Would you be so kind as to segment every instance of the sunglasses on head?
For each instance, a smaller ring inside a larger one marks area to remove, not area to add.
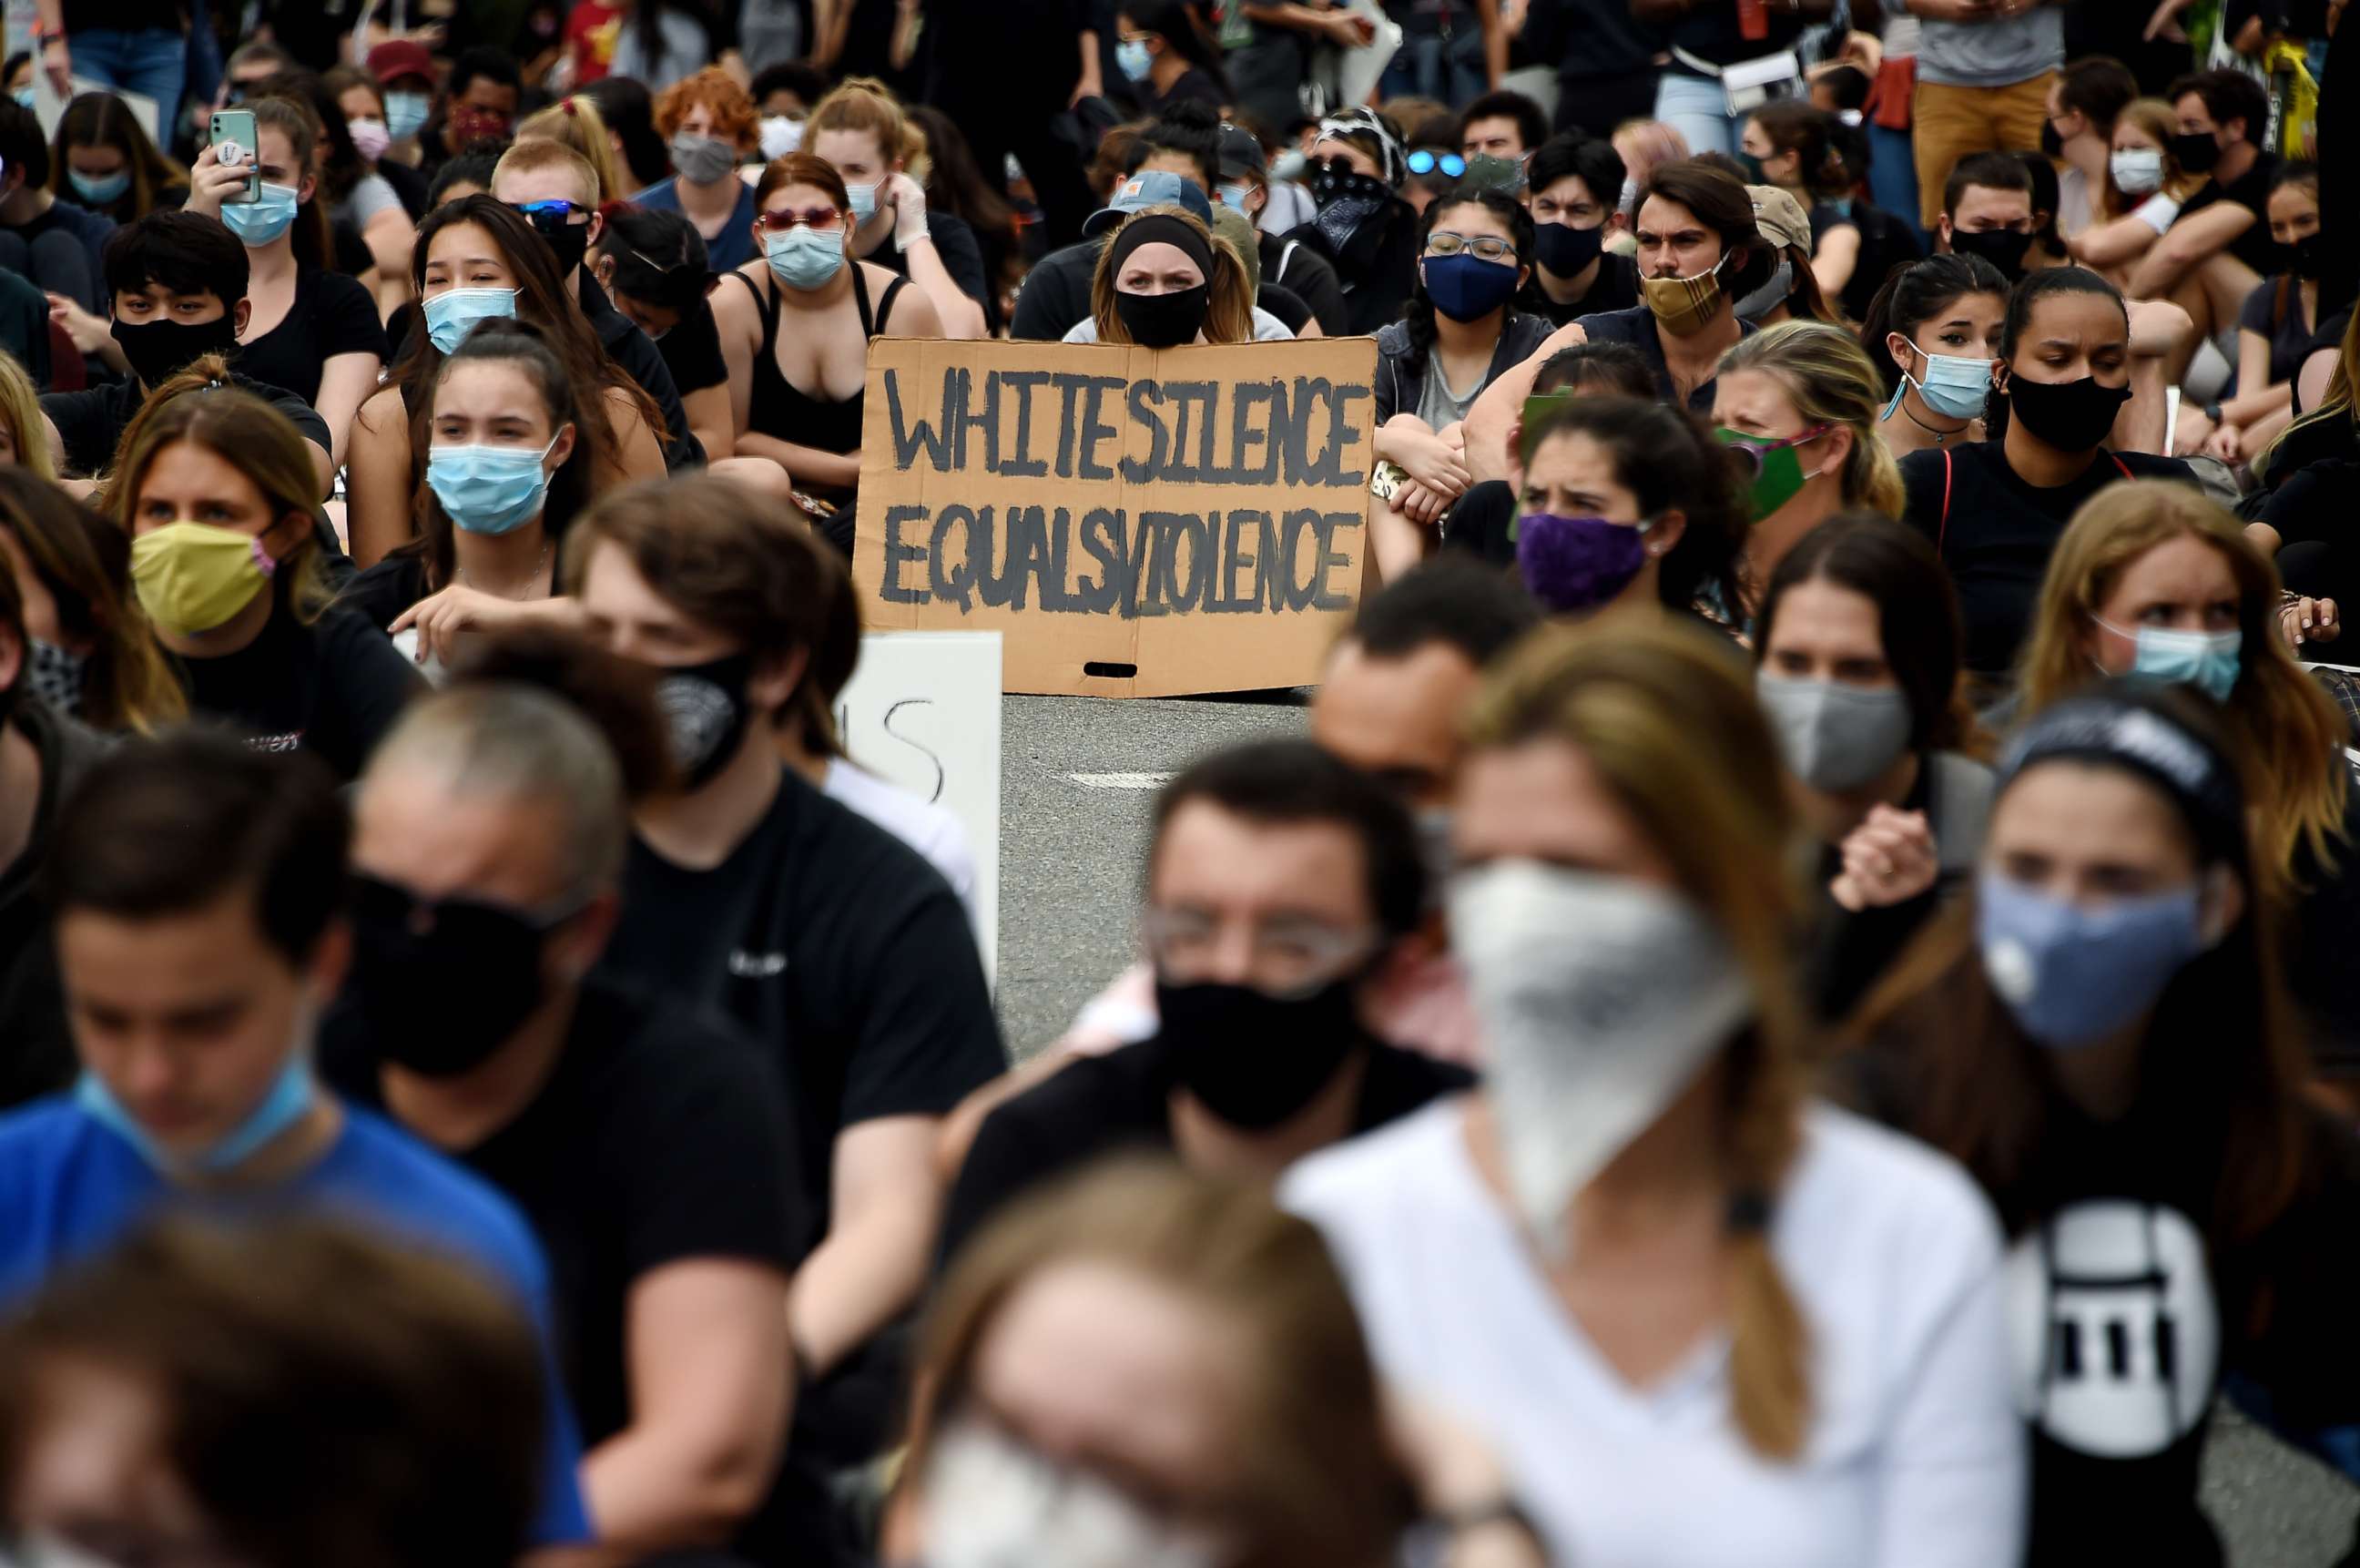
[[[836,208],[824,206],[805,209],[781,209],[760,213],[755,220],[758,226],[765,232],[782,232],[801,225],[821,232],[832,232],[841,227],[845,215]]]
[[[1406,160],[1406,167],[1412,174],[1421,176],[1430,175],[1438,170],[1447,177],[1454,180],[1465,175],[1467,165],[1465,159],[1457,153],[1421,148],[1411,152]]]

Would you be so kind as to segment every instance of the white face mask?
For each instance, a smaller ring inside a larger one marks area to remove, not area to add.
[[[2116,150],[2111,154],[2110,167],[2115,185],[2126,195],[2144,195],[2158,190],[2163,181],[2163,155],[2158,148],[2133,148]]]
[[[1623,878],[1509,859],[1459,873],[1449,891],[1449,929],[1491,1058],[1484,1089],[1500,1136],[1512,1198],[1544,1255],[1561,1256],[1565,1244],[1564,1215],[1576,1195],[1684,1091],[1754,1007],[1750,985],[1723,938],[1687,900],[1672,893]]]
[[[1210,1544],[1181,1536],[1150,1518],[1113,1486],[1089,1475],[1060,1467],[1008,1438],[978,1424],[961,1423],[946,1429],[935,1447],[923,1484],[923,1560],[928,1568],[1213,1568],[1218,1559]]]

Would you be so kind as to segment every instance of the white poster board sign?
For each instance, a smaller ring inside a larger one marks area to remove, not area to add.
[[[115,89],[99,81],[76,75],[70,79],[73,97],[88,93],[109,93],[120,99],[151,140],[169,148],[169,136],[158,136],[158,106],[154,99],[146,95]],[[37,67],[34,75],[35,95],[34,112],[46,138],[54,143],[58,123],[70,100],[58,94],[45,71]]]
[[[965,829],[977,870],[971,902],[985,972],[996,984],[1001,758],[1001,634],[997,631],[866,632],[857,674],[838,697],[837,722],[846,750],[858,766],[948,810]]]

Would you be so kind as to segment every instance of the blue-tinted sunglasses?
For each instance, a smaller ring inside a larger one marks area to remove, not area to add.
[[[1463,176],[1468,167],[1465,159],[1457,153],[1421,148],[1408,154],[1406,168],[1413,175],[1426,176],[1439,170],[1446,177],[1456,180]]]

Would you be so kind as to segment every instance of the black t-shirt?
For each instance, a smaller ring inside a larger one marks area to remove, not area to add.
[[[1722,66],[1754,60],[1794,47],[1806,27],[1804,19],[1779,7],[1771,7],[1766,38],[1750,40],[1743,34],[1737,0],[1721,0],[1701,6],[1675,23],[1669,30],[1670,46],[1713,65]],[[1692,76],[1699,74],[1681,62],[1676,54],[1668,69]]]
[[[421,554],[397,553],[382,557],[377,564],[355,574],[339,593],[336,605],[359,616],[383,631],[402,613],[429,595],[426,563]]]
[[[1128,1148],[1171,1154],[1170,1096],[1176,1083],[1173,1045],[1160,1036],[1099,1056],[1077,1058],[1044,1080],[992,1111],[977,1135],[948,1201],[940,1235],[938,1257],[946,1265],[972,1234],[1015,1198],[1045,1180],[1077,1169],[1100,1157]],[[1467,1069],[1370,1038],[1364,1044],[1367,1066],[1350,1131],[1357,1135],[1414,1112],[1435,1099],[1470,1088],[1476,1080]]]
[[[1150,115],[1160,116],[1174,104],[1185,102],[1196,102],[1218,111],[1229,99],[1219,84],[1203,68],[1191,65],[1182,77],[1175,80],[1170,91],[1146,104],[1145,107]]]
[[[1350,318],[1340,280],[1333,265],[1319,251],[1286,237],[1260,233],[1257,239],[1263,284],[1279,284],[1302,300],[1319,323],[1323,335],[1337,336],[1349,334]],[[1085,313],[1087,314],[1086,273],[1084,280]]]
[[[778,797],[753,832],[710,872],[682,869],[635,839],[630,850],[621,922],[607,949],[606,966],[718,1010],[745,1028],[784,1075],[802,1123],[798,1130],[806,1187],[825,1211],[832,1193],[828,1164],[839,1131],[864,1121],[901,1115],[940,1116],[1007,1066],[966,910],[936,871],[900,839],[782,769]]]
[[[2183,205],[2178,222],[2185,222],[2190,215],[2223,200],[2241,205],[2254,215],[2252,224],[2226,249],[2259,274],[2266,276],[2281,264],[2281,255],[2270,236],[2267,209],[2270,182],[2278,165],[2276,157],[2261,153],[2243,176],[2224,186],[2211,179]]]
[[[991,314],[990,291],[980,246],[971,225],[956,214],[930,208],[927,214],[928,232],[946,272],[958,288]],[[889,236],[886,241],[864,259],[906,277],[909,273],[908,260],[899,246],[898,236]]]
[[[85,771],[104,754],[108,741],[27,693],[5,722],[31,743],[38,759],[39,779],[26,845],[12,862],[0,867],[0,1108],[13,1107],[71,1083],[78,1066],[55,958],[49,910],[37,885],[60,807]]]
[[[1091,315],[1090,292],[1102,239],[1089,238],[1052,252],[1029,270],[1017,297],[1010,335],[1018,340],[1057,342],[1078,322]],[[1335,334],[1322,316],[1323,330]]]
[[[1642,303],[1634,264],[1628,258],[1601,253],[1590,288],[1581,298],[1561,304],[1549,296],[1539,281],[1537,271],[1517,296],[1516,308],[1543,317],[1557,328],[1582,317],[1606,313],[1626,311]]]
[[[272,330],[241,345],[236,356],[241,374],[286,389],[306,403],[316,402],[323,364],[339,354],[362,353],[388,360],[391,349],[370,292],[351,276],[308,269],[299,274],[294,297],[285,316]]]
[[[246,648],[223,656],[180,661],[192,712],[222,718],[248,732],[253,748],[272,752],[302,749],[321,758],[342,780],[355,778],[405,703],[424,686],[421,675],[378,629],[358,615],[333,606],[309,627],[296,620],[280,589],[281,597],[262,632]]]
[[[2249,292],[2239,313],[2238,326],[2264,337],[2269,345],[2268,377],[2271,383],[2293,380],[2310,350],[2313,329],[2305,320],[2298,279],[2282,274],[2266,278]],[[2241,395],[2264,390],[2262,387],[2239,387]]]
[[[603,289],[584,269],[576,296],[589,323],[617,366],[652,399],[666,427],[659,434],[668,472],[702,466],[707,459],[700,442],[691,430],[676,384],[658,346],[632,321],[615,308]]]
[[[1442,548],[1470,553],[1491,564],[1514,569],[1517,564],[1516,546],[1508,531],[1519,514],[1515,488],[1504,480],[1489,480],[1472,485],[1445,516],[1442,526]]]
[[[1298,334],[1315,321],[1309,306],[1291,291],[1277,283],[1264,282],[1257,291],[1256,305],[1285,325],[1290,332]]]
[[[655,343],[681,397],[727,383],[727,372],[709,299],[700,299],[694,309],[683,313],[675,325]]]
[[[1899,464],[1907,496],[1905,520],[1935,543],[1958,593],[1966,632],[1966,668],[1978,674],[2000,677],[2009,671],[2031,621],[2038,594],[2057,539],[2078,509],[2105,487],[2123,478],[2170,478],[2194,484],[2193,470],[2181,460],[2144,454],[2100,451],[2081,477],[2063,486],[2045,489],[2027,485],[2007,466],[2001,439],[1908,455]]]
[[[1622,343],[1637,350],[1647,361],[1657,386],[1659,398],[1669,405],[1677,398],[1677,389],[1663,349],[1659,329],[1651,310],[1642,303],[1628,308],[1575,317],[1589,341]],[[1717,377],[1701,382],[1689,394],[1687,402],[1689,411],[1710,417],[1717,389]],[[1752,335],[1756,330],[1754,323],[1740,320],[1741,337]]]
[[[39,398],[41,409],[57,427],[63,444],[66,471],[70,476],[93,477],[106,468],[113,461],[121,434],[148,396],[135,378],[126,377],[106,385],[80,391],[48,393]],[[232,372],[232,385],[266,400],[294,423],[299,433],[324,453],[333,450],[326,423],[307,400],[283,389]]]
[[[1870,304],[1894,268],[1920,259],[1925,252],[1913,222],[1905,221],[1890,213],[1855,201],[1852,215],[1861,233],[1861,247],[1853,274],[1843,291],[1841,302],[1846,315],[1855,321],[1865,319]]]
[[[53,201],[46,210],[23,223],[0,225],[0,231],[19,236],[28,247],[44,235],[61,230],[79,239],[89,259],[90,295],[78,301],[87,310],[106,316],[108,293],[104,281],[103,247],[117,225],[114,220],[69,202]]]
[[[606,977],[586,981],[550,1080],[515,1119],[453,1157],[499,1189],[525,1212],[549,1258],[561,1368],[588,1449],[630,1424],[627,1306],[635,1281],[666,1265],[696,1258],[743,1259],[790,1273],[810,1248],[818,1218],[802,1182],[792,1124],[776,1080],[749,1043],[709,1018],[659,1003],[651,994]],[[371,1111],[387,1112],[378,1069],[381,1054],[358,1012],[337,1009],[322,1027],[319,1058],[323,1077],[341,1093]]]
[[[1382,227],[1372,236],[1356,233],[1346,253],[1339,255],[1320,232],[1316,221],[1299,225],[1284,237],[1317,248],[1335,268],[1346,294],[1348,335],[1372,334],[1400,317],[1415,284],[1418,243],[1416,216],[1407,203],[1395,198],[1382,215]]]

